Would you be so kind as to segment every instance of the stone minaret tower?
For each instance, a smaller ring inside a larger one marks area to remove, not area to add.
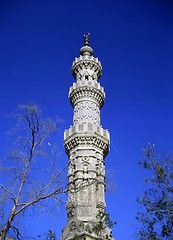
[[[61,240],[107,239],[112,240],[111,232],[105,222],[105,210],[106,206],[105,201],[105,163],[104,159],[108,153],[109,149],[109,132],[103,129],[100,123],[100,108],[103,106],[105,98],[105,93],[103,87],[100,86],[99,79],[102,73],[102,67],[98,58],[93,57],[93,50],[90,46],[89,41],[89,34],[84,34],[84,45],[80,50],[80,57],[75,59],[72,65],[72,69],[73,75],[76,81],[70,89],[69,94],[70,101],[74,109],[73,124],[64,134],[64,141],[65,149],[69,159],[68,181],[69,187],[68,201],[66,207],[68,214],[68,222],[62,233]]]

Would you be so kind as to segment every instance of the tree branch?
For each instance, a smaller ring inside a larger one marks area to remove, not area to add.
[[[15,194],[8,190],[4,185],[0,183],[0,187],[7,193],[13,196],[12,200],[13,198],[13,200],[14,202],[16,197]]]
[[[58,189],[48,194],[38,198],[33,199],[33,200],[28,203],[25,204],[22,208],[17,211],[16,211],[14,215],[16,216],[17,215],[28,207],[35,204],[36,203],[42,200],[44,200],[58,194],[65,193],[67,193],[68,190],[60,189]]]

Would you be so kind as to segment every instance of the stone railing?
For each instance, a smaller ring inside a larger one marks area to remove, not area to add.
[[[70,87],[69,92],[69,98],[71,93],[72,93],[72,91],[76,90],[76,89],[81,87],[85,87],[90,86],[88,87],[93,87],[100,91],[103,95],[105,98],[105,94],[104,89],[102,86],[99,85],[101,84],[95,81],[78,81],[80,82],[75,83],[74,82],[72,87]]]
[[[100,108],[103,106],[105,97],[105,93],[103,87],[100,87],[100,85],[96,87],[91,85],[92,86],[86,85],[82,86],[84,85],[79,86],[78,82],[77,84],[73,83],[75,84],[70,88],[69,96],[72,106],[75,106],[77,103],[78,102],[82,100],[91,100],[95,102],[95,103],[99,105],[99,109]]]
[[[87,56],[80,56],[78,59],[77,56],[73,62],[72,67],[78,62],[84,60],[90,60],[88,61],[92,60],[96,62],[101,66],[101,62],[97,59],[99,58],[94,58],[96,57],[85,55]]]
[[[64,135],[64,139],[66,139],[75,133],[79,133],[84,134],[84,133],[89,134],[93,134],[93,132],[95,132],[100,135],[108,139],[110,139],[110,135],[108,131],[109,130],[105,130],[100,126],[89,124],[77,124],[73,126],[72,126],[67,130],[65,130]]]
[[[98,59],[99,58],[95,58],[92,56],[80,56],[79,58],[75,58],[74,62],[73,60],[72,68],[72,72],[74,77],[76,78],[76,76],[83,68],[85,69],[89,69],[91,70],[92,68],[93,73],[96,73],[98,77],[99,80],[100,77],[102,72],[102,68],[101,63]]]

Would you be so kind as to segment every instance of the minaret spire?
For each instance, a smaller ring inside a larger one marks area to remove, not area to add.
[[[84,46],[90,46],[90,42],[89,37],[90,37],[90,33],[88,32],[89,33],[85,33],[84,36]]]
[[[84,33],[84,45],[80,50],[80,55],[83,56],[88,56],[86,55],[91,56],[93,55],[93,50],[90,46],[90,38],[89,40],[90,33],[86,33],[85,35]]]
[[[100,213],[103,217],[106,208],[105,197],[105,158],[109,151],[109,143],[110,139],[108,130],[103,129],[100,122],[100,110],[104,103],[105,97],[105,93],[103,88],[98,81],[102,72],[102,67],[98,58],[93,57],[93,50],[90,46],[89,41],[89,33],[84,34],[84,45],[80,50],[80,57],[75,59],[72,65],[72,72],[76,81],[70,89],[69,94],[69,98],[73,108],[74,108],[73,124],[69,129],[64,131],[64,146],[69,159],[68,164],[68,182],[69,192],[66,207],[68,215],[68,222],[62,233],[61,240],[81,240],[88,239],[93,240],[98,239],[109,240],[113,240],[110,229],[106,225],[102,217],[103,224],[102,228],[98,228]]]

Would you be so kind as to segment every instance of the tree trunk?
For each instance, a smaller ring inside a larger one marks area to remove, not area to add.
[[[12,220],[13,222],[14,216],[15,210],[16,210],[15,206],[14,206],[10,216],[3,230],[2,229],[1,240],[5,240],[7,235],[8,230],[9,231],[11,224]]]

